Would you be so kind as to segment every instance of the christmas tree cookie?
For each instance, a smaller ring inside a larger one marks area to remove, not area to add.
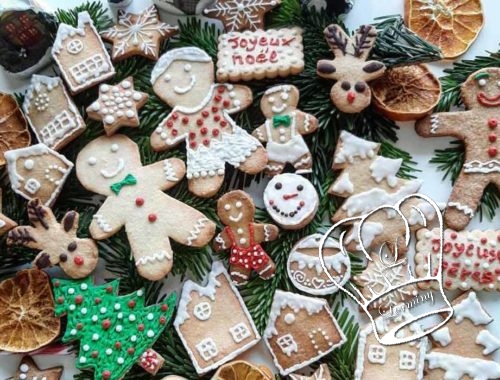
[[[165,329],[173,313],[176,300],[175,294],[170,295],[163,303],[145,307],[144,293],[142,289],[128,295],[118,296],[119,280],[101,285],[93,285],[91,278],[76,280],[53,279],[52,281],[56,305],[55,312],[57,316],[67,315],[67,326],[62,341],[66,342],[80,340],[80,348],[77,360],[77,368],[92,368],[94,372],[94,380],[120,380],[136,362],[149,372],[155,374],[162,365],[163,360],[151,347]]]

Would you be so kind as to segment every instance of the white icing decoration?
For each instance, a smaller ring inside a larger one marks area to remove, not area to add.
[[[285,323],[290,324],[291,324],[295,321],[295,317],[293,313],[287,313],[284,318]]]
[[[266,224],[265,223],[263,228],[264,230],[264,240],[265,242],[270,241],[271,235],[271,229],[269,225]]]
[[[20,365],[19,369],[20,371],[25,373],[29,371],[30,369],[28,365],[24,363]]]
[[[403,160],[401,159],[392,159],[379,156],[373,161],[370,167],[371,173],[372,171],[372,176],[377,183],[381,182],[385,179],[390,187],[393,188],[397,185],[398,181],[396,176],[402,164]]]
[[[386,360],[386,348],[383,346],[376,344],[370,344],[368,348],[368,352],[367,357],[369,362],[373,364],[385,364]]]
[[[193,228],[189,233],[189,235],[187,239],[186,245],[191,246],[194,240],[195,241],[196,240],[205,227],[206,222],[207,223],[211,223],[209,219],[205,217],[202,217],[197,221],[193,227]]]
[[[245,340],[246,338],[251,337],[252,334],[245,323],[241,322],[230,328],[229,329],[229,333],[230,333],[232,337],[234,342],[238,344]]]
[[[225,243],[224,239],[218,234],[215,238],[216,243],[219,245],[220,249],[224,250],[228,248]]]
[[[216,345],[213,339],[211,338],[208,338],[204,339],[199,343],[195,346],[198,351],[199,355],[201,356],[204,361],[208,361],[213,358],[215,358],[218,354],[218,350]]]
[[[337,150],[335,154],[334,161],[335,164],[352,163],[357,156],[362,159],[373,158],[380,146],[380,144],[365,140],[343,130],[340,135]]]
[[[210,317],[212,313],[211,307],[209,303],[207,302],[201,302],[194,306],[193,310],[193,314],[198,320],[203,321],[208,320]]]
[[[475,292],[471,291],[465,299],[458,304],[454,306],[454,318],[456,323],[458,324],[462,322],[464,318],[470,319],[473,324],[476,325],[488,324],[493,320],[491,316],[487,314],[483,308],[478,300]]]
[[[435,114],[433,116],[432,114],[430,118],[431,126],[430,132],[433,134],[435,134],[436,133],[438,128],[439,128],[439,115]]]
[[[182,61],[197,62],[212,62],[212,60],[208,54],[202,50],[196,47],[184,47],[170,50],[166,53],[162,55],[155,65],[151,74],[151,83],[154,85],[158,78],[167,70],[171,63],[178,60]]]
[[[110,148],[111,152],[115,153],[116,152],[120,149],[119,148],[118,144],[114,144],[116,143],[112,144]]]
[[[494,159],[489,161],[484,161],[474,160],[466,162],[463,167],[465,173],[480,173],[484,174],[493,173],[500,173],[500,160]]]
[[[420,202],[415,206],[423,213],[427,220],[432,220],[436,217],[436,213],[434,207],[430,203],[424,202]],[[411,225],[415,225],[417,224],[424,225],[426,221],[423,221],[420,213],[413,208],[410,210],[410,214],[408,218],[408,223]]]
[[[468,206],[466,205],[464,205],[458,202],[449,202],[448,205],[448,207],[453,207],[464,213],[464,214],[469,216],[469,218],[473,218],[474,214],[474,210]]]
[[[495,379],[500,377],[500,364],[493,361],[485,360],[478,358],[468,358],[466,357],[438,352],[431,352],[425,356],[430,369],[440,368],[445,371],[444,379],[459,379],[466,375],[476,380],[480,380]]]
[[[191,91],[194,87],[196,83],[196,76],[193,74],[191,74],[189,84],[183,87],[178,86],[174,86],[174,89],[173,87],[174,92],[180,95],[186,94],[187,93]]]
[[[493,335],[487,330],[481,330],[478,334],[476,338],[475,343],[484,346],[483,355],[489,355],[500,348],[500,339],[499,339]]]
[[[110,179],[115,177],[122,172],[122,171],[125,167],[125,161],[123,158],[119,158],[117,162],[117,164],[114,170],[110,170],[104,169],[100,170],[100,174],[105,178]]]
[[[340,175],[340,176],[334,184],[332,188],[332,191],[339,194],[346,193],[352,194],[354,191],[354,186],[352,182],[350,180],[349,173],[345,172]]]
[[[371,246],[372,242],[376,237],[384,232],[384,227],[382,223],[372,222],[365,221],[362,226],[361,235],[361,240],[364,246],[367,247]],[[345,240],[347,244],[351,243],[353,241],[358,243],[356,249],[360,250],[362,248],[358,239],[358,231],[360,227],[360,223],[356,221],[353,225],[350,235],[347,236]]]
[[[137,267],[149,264],[151,263],[160,262],[164,260],[169,260],[169,261],[173,259],[172,253],[170,252],[165,251],[161,251],[159,252],[151,255],[143,256],[139,258],[134,262]]]
[[[283,353],[289,357],[291,357],[293,353],[297,353],[298,351],[298,345],[295,340],[291,334],[286,334],[286,335],[279,337],[276,341]]]
[[[416,369],[417,363],[417,358],[415,353],[409,351],[403,350],[399,352],[399,369],[404,370],[414,371]]]
[[[24,164],[24,168],[27,170],[32,170],[34,166],[34,161],[30,159],[26,159],[28,160],[25,160]]]
[[[236,216],[229,215],[229,220],[236,223],[240,221],[243,217],[243,213],[241,212]]]
[[[96,222],[98,226],[102,231],[107,233],[112,231],[113,230],[110,224],[109,224],[105,221],[104,216],[99,214],[95,214],[93,217],[93,218]]]
[[[250,24],[249,29],[259,29],[262,27],[255,16],[255,12],[266,12],[269,7],[273,7],[279,4],[276,0],[252,0],[252,2],[247,4],[237,0],[227,0],[222,3],[216,2],[204,9],[204,14],[212,13],[211,17],[219,17],[223,15],[226,16],[225,27],[229,30],[238,30],[242,28],[245,22]]]
[[[97,161],[96,157],[91,156],[91,157],[88,158],[87,162],[90,166],[94,166],[97,162]]]
[[[176,175],[175,171],[172,165],[168,159],[164,160],[164,170],[165,176],[168,181],[175,182],[179,181],[179,179]]]
[[[435,331],[431,334],[434,340],[438,342],[442,347],[445,347],[450,344],[452,340],[450,334],[449,328],[448,327],[444,327],[440,329]]]
[[[264,203],[269,214],[276,222],[284,227],[294,227],[300,225],[306,220],[315,214],[319,203],[319,198],[315,188],[309,181],[300,175],[290,173],[287,173],[274,176],[264,190]],[[278,190],[274,187],[279,181],[282,185],[282,189]],[[303,187],[303,191],[298,191],[297,188],[299,185]],[[282,196],[292,196],[294,197],[286,200]],[[281,211],[289,215],[288,217],[281,215]],[[300,202],[304,202],[304,206],[300,206]],[[292,217],[289,214],[296,212]],[[277,206],[278,210],[272,209]],[[271,200],[273,203],[271,206]]]

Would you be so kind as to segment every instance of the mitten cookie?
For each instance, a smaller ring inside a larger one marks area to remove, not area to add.
[[[230,273],[232,281],[237,285],[242,285],[247,283],[253,269],[263,279],[268,279],[275,275],[275,265],[273,261],[260,245],[261,242],[271,241],[276,239],[279,231],[277,227],[271,224],[260,224],[254,222],[255,206],[252,200],[248,194],[240,190],[236,190],[227,193],[218,200],[217,207],[217,213],[221,221],[226,227],[215,238],[215,250],[218,251],[226,249],[230,249]]]
[[[42,250],[32,263],[40,269],[59,264],[66,274],[73,278],[82,278],[87,276],[96,268],[98,257],[98,249],[94,241],[90,239],[81,239],[76,236],[79,218],[79,214],[73,210],[67,212],[59,224],[50,208],[41,204],[40,199],[33,199],[27,205],[29,220],[33,226],[19,226],[9,232],[7,242],[11,245],[22,245],[30,248]]]
[[[124,135],[117,134],[110,137],[102,136],[87,144],[78,154],[76,165],[78,178],[85,188],[107,197],[104,203],[93,217],[90,227],[90,232],[93,238],[99,240],[106,239],[125,227],[137,269],[140,275],[150,280],[159,280],[170,272],[173,262],[173,256],[169,238],[187,246],[202,247],[211,240],[215,232],[215,224],[198,211],[162,192],[171,188],[182,179],[185,173],[184,163],[178,159],[167,159],[142,167],[138,145]]]
[[[252,94],[248,87],[237,85],[223,85],[214,83],[214,65],[209,55],[199,48],[187,47],[170,50],[162,56],[154,68],[151,79],[155,93],[174,110],[162,121],[151,137],[151,145],[156,152],[170,149],[182,142],[186,142],[187,156],[187,177],[190,191],[199,196],[209,197],[215,194],[223,184],[226,162],[249,174],[255,174],[263,170],[267,163],[267,155],[260,142],[237,125],[229,115],[247,108],[251,104]]]
[[[453,186],[453,190],[449,198],[444,217],[446,224],[454,230],[462,230],[467,226],[474,215],[485,189],[490,183],[500,189],[500,162],[499,155],[500,143],[498,138],[500,118],[500,68],[491,67],[480,70],[470,75],[461,88],[462,100],[467,111],[438,113],[417,122],[416,127],[417,133],[423,137],[452,136],[464,140],[465,150],[465,162],[460,173]]]
[[[367,82],[382,76],[386,68],[383,63],[376,61],[366,61],[374,45],[377,35],[376,27],[369,25],[364,25],[360,27],[352,38],[347,35],[341,26],[333,24],[325,28],[324,33],[327,42],[335,56],[334,60],[320,60],[317,65],[317,72],[319,76],[337,81],[331,89],[330,97],[334,105],[341,111],[347,113],[358,113],[370,105],[371,101],[371,90]]]
[[[266,118],[265,123],[251,133],[262,142],[266,142],[266,149],[269,161],[266,168],[266,173],[272,176],[281,173],[287,163],[292,164],[298,174],[312,172],[312,156],[302,136],[316,131],[318,127],[318,120],[313,116],[297,109],[299,98],[299,90],[294,85],[279,85],[269,89],[264,93],[260,104],[261,110]]]

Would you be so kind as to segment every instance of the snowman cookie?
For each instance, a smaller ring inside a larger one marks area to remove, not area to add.
[[[319,204],[319,197],[312,183],[305,178],[299,175],[290,173],[276,175],[266,187],[263,196],[265,205],[268,212],[272,219],[285,229],[294,230],[302,228],[311,222],[315,215]]]
[[[240,190],[236,190],[225,194],[219,200],[217,204],[217,213],[221,221],[225,226],[222,232],[216,236],[214,247],[217,252],[226,249],[230,249],[230,273],[232,281],[236,285],[241,285],[246,284],[253,270],[263,279],[268,279],[274,276],[275,270],[275,265],[273,261],[260,245],[260,243],[274,240],[277,238],[279,230],[275,225],[254,223],[255,206],[252,200],[248,194]]]
[[[170,50],[160,58],[153,70],[151,77],[154,92],[166,103],[173,108],[171,113],[161,122],[151,136],[151,146],[156,151],[170,150],[182,142],[186,142],[187,158],[187,174],[189,190],[197,196],[211,197],[218,191],[224,180],[225,164],[228,163],[249,174],[255,174],[265,169],[267,162],[267,153],[259,141],[237,125],[230,115],[243,110],[252,103],[252,92],[247,86],[214,83],[214,64],[209,55],[201,49],[194,47],[185,47]]]
[[[308,173],[312,171],[312,156],[302,136],[316,131],[318,127],[318,120],[313,116],[297,109],[299,97],[299,90],[294,85],[278,85],[267,90],[262,97],[260,105],[262,112],[266,118],[265,123],[251,133],[262,142],[267,142],[266,148],[269,161],[266,168],[266,173],[271,176],[281,173],[287,163],[292,164],[297,173]]]
[[[181,180],[185,173],[184,162],[175,158],[167,159],[142,167],[138,145],[124,135],[116,134],[111,137],[103,136],[92,141],[81,150],[76,159],[77,176],[84,188],[107,197],[103,204],[94,216],[89,230],[94,239],[103,240],[117,233],[124,226],[139,275],[153,281],[161,279],[170,272],[173,262],[173,255],[169,240],[171,238],[186,246],[201,247],[207,244],[212,238],[215,232],[215,224],[197,210],[167,195],[164,191],[170,189]]]

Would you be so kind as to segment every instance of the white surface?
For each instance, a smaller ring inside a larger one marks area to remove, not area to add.
[[[435,149],[447,147],[451,138],[440,138],[424,139],[415,134],[412,123],[404,123],[398,134],[400,139],[398,146],[411,153],[421,172],[417,176],[424,181],[421,192],[432,197],[435,202],[445,202],[451,191],[451,185],[449,181],[441,182],[442,173],[437,171],[436,167],[428,163]],[[351,30],[363,23],[370,23],[375,17],[403,13],[403,0],[356,0],[354,8],[347,18],[346,23]],[[499,49],[498,28],[498,22],[494,16],[500,14],[500,2],[496,0],[483,0],[485,19],[485,25],[479,37],[472,47],[462,58],[470,59],[478,55],[485,55],[487,51],[495,51]],[[50,366],[61,365],[65,367],[63,380],[72,379],[75,372],[74,363],[74,358],[70,356],[36,356],[36,360],[41,368]],[[500,331],[500,306],[498,293],[491,293],[479,292],[478,297],[491,315],[498,318],[487,327],[489,331]],[[0,90],[10,92],[23,90],[28,84],[29,80],[16,80],[10,77],[0,69]],[[0,379],[4,379],[14,373],[21,355],[0,356]],[[262,343],[255,348],[243,355],[243,358],[252,360],[258,363],[272,363],[270,356],[266,351]],[[481,224],[476,216],[469,227],[483,229],[500,227],[500,212],[493,221],[484,220]],[[54,8],[63,4],[65,8],[71,8],[82,2],[74,0],[67,0],[63,2],[55,0],[46,0]],[[441,75],[443,68],[450,67],[452,63],[431,64],[434,74]],[[149,0],[135,0],[132,6],[136,9],[140,9],[149,4]],[[500,361],[500,354],[496,353],[496,359]],[[170,21],[167,17],[163,17],[165,21]]]

